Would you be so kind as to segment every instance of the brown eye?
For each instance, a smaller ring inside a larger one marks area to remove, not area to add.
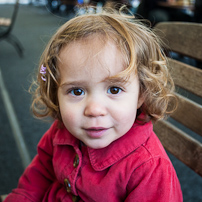
[[[84,91],[83,90],[79,88],[75,88],[75,89],[70,90],[70,94],[74,95],[75,96],[79,96],[84,95]]]
[[[107,92],[110,94],[118,94],[123,90],[121,88],[117,87],[110,87]]]

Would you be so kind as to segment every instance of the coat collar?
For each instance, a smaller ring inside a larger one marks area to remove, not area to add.
[[[108,146],[104,148],[100,149],[94,149],[88,148],[88,151],[91,164],[94,169],[94,170],[99,171],[103,170],[117,162],[128,155],[139,147],[147,141],[153,130],[153,126],[151,122],[149,122],[142,125],[135,123],[132,127],[125,135],[113,142]],[[57,130],[53,143],[55,145],[69,145],[73,146],[73,147],[78,149],[80,142],[80,141],[70,134],[65,128],[60,128],[62,129]]]

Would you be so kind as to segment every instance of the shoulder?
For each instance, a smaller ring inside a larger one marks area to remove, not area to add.
[[[154,176],[155,175],[163,176],[166,175],[167,171],[172,174],[176,176],[175,171],[171,162],[168,156],[161,143],[156,135],[153,131],[150,131],[150,134],[146,140],[140,145],[136,148],[127,156],[118,163],[120,164],[126,168],[127,172],[127,177],[129,181],[131,177],[133,182],[134,182],[134,177],[136,182],[140,179],[150,175]]]
[[[147,185],[145,184],[145,186],[149,186],[148,184],[158,186],[156,185],[161,186],[161,185],[165,188],[166,186],[170,186],[172,184],[178,187],[180,187],[176,172],[174,168],[161,143],[155,134],[154,131],[151,135],[144,144],[143,144],[136,150],[130,155],[128,162],[131,162],[129,166],[131,166],[131,170],[129,179],[128,184],[131,190],[140,183],[148,183]]]
[[[169,160],[160,156],[151,158],[144,162],[132,172],[129,179],[127,183],[127,188],[129,195],[128,194],[129,201],[133,201],[129,199],[138,199],[135,201],[146,201],[149,199],[152,201],[160,201],[171,202],[169,201],[177,202],[181,202],[182,198],[181,187],[176,173],[174,168]]]
[[[141,166],[151,168],[152,166],[154,167],[158,165],[158,166],[163,167],[164,165],[173,167],[172,166],[172,164],[167,154],[160,141],[154,132],[152,131],[149,136],[148,139],[135,150],[131,153],[129,157],[135,166],[134,169],[136,169]]]

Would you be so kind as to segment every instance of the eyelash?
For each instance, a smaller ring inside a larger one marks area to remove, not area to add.
[[[70,94],[77,97],[77,96],[81,96],[85,95],[85,93],[83,89],[78,87],[74,87],[72,88],[67,91],[67,94]],[[124,90],[121,88],[116,86],[112,86],[107,89],[107,93],[111,95],[115,95],[119,94]]]

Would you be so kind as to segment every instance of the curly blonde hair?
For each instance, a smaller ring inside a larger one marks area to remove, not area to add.
[[[100,13],[92,14],[87,13],[81,16],[78,16],[68,21],[57,31],[48,44],[41,58],[41,61],[39,67],[37,80],[34,83],[36,84],[33,92],[34,96],[33,102],[31,107],[35,116],[40,117],[45,117],[49,116],[55,119],[62,121],[59,108],[57,93],[60,82],[60,73],[58,68],[59,54],[63,47],[76,40],[82,40],[96,34],[102,35],[102,38],[107,39],[114,40],[119,48],[125,56],[128,65],[126,69],[115,76],[127,79],[132,73],[136,73],[138,75],[140,86],[140,96],[144,96],[144,103],[137,114],[138,116],[142,111],[144,114],[144,122],[151,120],[155,121],[159,119],[164,118],[167,114],[171,113],[174,108],[170,101],[174,98],[174,84],[167,67],[167,62],[160,45],[160,41],[157,36],[153,33],[151,29],[133,16],[125,14],[121,11],[111,10],[104,10]],[[41,79],[40,68],[43,64],[46,68],[46,81]]]

